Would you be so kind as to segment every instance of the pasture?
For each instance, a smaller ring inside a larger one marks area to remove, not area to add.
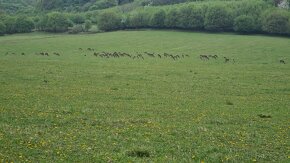
[[[85,35],[45,34],[41,33],[22,34],[0,37],[0,162],[170,162],[289,162],[290,79],[290,38],[225,34],[214,34],[173,31],[144,31],[122,31]],[[130,53],[131,57],[99,56],[103,53],[110,54]],[[199,55],[218,55],[216,59],[211,57],[207,59]],[[165,57],[164,52],[179,58]],[[146,55],[146,52],[155,56]],[[231,60],[226,61],[224,57]]]

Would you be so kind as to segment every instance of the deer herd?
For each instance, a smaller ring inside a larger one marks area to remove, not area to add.
[[[172,54],[164,52],[164,53],[144,52],[138,52],[134,54],[132,54],[124,52],[108,52],[103,51],[101,52],[97,52],[94,48],[90,48],[82,49],[84,48],[79,48],[77,49],[83,53],[86,51],[87,51],[91,52],[93,56],[103,58],[116,58],[125,57],[133,59],[133,60],[138,59],[143,60],[147,57],[152,58],[160,58],[158,59],[164,58],[168,58],[173,60],[177,60],[191,57],[187,54]],[[223,58],[224,63],[234,63],[236,62],[235,59],[226,57],[221,57],[215,54],[211,54],[207,55],[203,54],[201,55],[199,55],[199,59],[203,61],[208,61],[212,59],[214,60],[218,60],[219,58]],[[34,54],[37,55],[46,56],[50,56],[50,53],[46,52],[38,52]],[[280,59],[279,62],[281,64],[286,64],[286,62],[284,59]],[[61,54],[58,52],[53,52],[52,55],[60,56]],[[6,55],[10,55],[11,54],[15,55],[17,53],[11,52],[6,52]],[[27,55],[23,52],[21,52],[20,55]],[[87,54],[84,54],[84,56],[87,56]]]

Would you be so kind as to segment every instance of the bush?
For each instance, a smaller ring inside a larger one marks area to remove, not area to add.
[[[213,31],[227,31],[232,29],[233,22],[233,18],[230,12],[223,6],[211,6],[213,7],[209,7],[207,11],[205,16],[205,20],[204,25],[206,30]]]
[[[92,22],[90,20],[86,20],[85,23],[84,27],[86,32],[87,31],[92,27]]]
[[[236,18],[235,17],[234,24],[234,29],[236,32],[245,33],[251,33],[255,31],[256,31],[256,27],[254,18],[250,16],[244,15],[242,15],[240,16]]]
[[[85,31],[84,30],[84,29],[82,25],[78,24],[74,26],[73,26],[71,30],[68,32],[71,34],[77,34]]]
[[[188,29],[201,29],[203,28],[204,20],[203,16],[203,12],[201,8],[196,8],[198,7],[193,8],[188,6],[181,8],[179,12],[179,25],[177,25],[181,28]]]
[[[34,22],[30,19],[26,17],[22,16],[20,18],[19,16],[16,20],[15,26],[16,30],[16,32],[21,33],[31,32],[34,28]]]
[[[70,15],[70,20],[75,24],[81,24],[85,23],[85,17],[83,15],[77,14],[73,14],[75,15]]]
[[[45,27],[45,31],[52,32],[63,32],[67,31],[69,26],[70,26],[70,23],[68,19],[64,14],[57,12],[53,12],[47,15],[47,20],[44,20],[44,23],[47,23],[43,26]]]
[[[262,27],[263,31],[268,33],[275,34],[290,34],[290,30],[289,23],[290,25],[289,18],[289,14],[287,11],[283,10],[269,10],[265,12],[263,16]]]
[[[121,15],[120,17],[117,13],[110,11],[106,11],[99,15],[98,23],[98,27],[100,30],[107,31],[115,30],[120,28],[121,26]]]
[[[15,33],[17,32],[16,27],[15,23],[16,25],[16,18],[14,17],[9,16],[5,18],[4,23],[6,27],[6,33],[10,34]]]
[[[6,27],[4,23],[0,22],[0,35],[2,35],[6,33]]]
[[[96,25],[92,26],[88,31],[88,32],[93,33],[99,33],[100,31]]]
[[[126,27],[133,28],[140,28],[149,27],[150,25],[150,13],[149,13],[145,11],[138,11],[140,12],[135,12],[130,14],[127,19],[126,23]]]
[[[179,14],[177,9],[175,8],[174,8],[170,10],[169,11],[166,16],[165,22],[165,26],[169,28],[176,28],[180,25],[178,25],[179,19]]]
[[[156,28],[163,28],[165,26],[165,22],[164,24],[165,20],[166,14],[164,10],[159,10],[159,11],[155,13],[152,17],[151,21],[151,25]]]

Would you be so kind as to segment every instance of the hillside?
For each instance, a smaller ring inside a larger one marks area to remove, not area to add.
[[[10,13],[15,13],[20,11],[24,11],[31,10],[35,9],[36,3],[37,0],[0,0],[0,11]]]

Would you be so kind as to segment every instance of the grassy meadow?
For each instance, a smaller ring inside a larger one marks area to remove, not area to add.
[[[281,37],[236,35],[228,33],[221,34],[198,33],[179,31],[167,31],[145,30],[143,31],[122,31],[85,35],[45,34],[41,33],[20,34],[0,37],[0,162],[198,162],[289,162],[290,154],[289,130],[290,122],[290,39]],[[127,57],[113,58],[97,57],[86,48],[94,48],[96,52],[125,52],[133,55],[141,53],[145,59],[134,59]],[[187,57],[175,59],[155,56],[163,53],[189,55]],[[218,59],[201,60],[199,56],[205,54],[219,55]],[[154,57],[146,56],[144,52],[156,53]],[[39,55],[40,52],[47,52],[49,56]],[[231,58],[226,64],[223,57]],[[278,63],[282,58],[287,64]],[[54,55],[55,51],[61,55]]]

